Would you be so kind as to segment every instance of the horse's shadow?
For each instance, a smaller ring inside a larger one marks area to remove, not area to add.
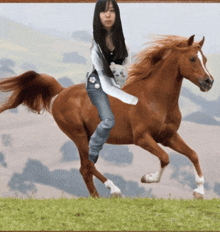
[[[42,164],[39,160],[29,159],[25,166],[22,173],[14,173],[9,182],[8,181],[8,185],[11,190],[17,191],[27,195],[30,193],[37,193],[36,183],[51,186],[72,195],[79,197],[88,197],[89,195],[80,173],[78,169],[71,169],[70,171],[64,170],[59,169],[54,171],[50,171],[46,166]],[[128,197],[153,197],[152,190],[151,188],[147,192],[143,187],[139,187],[137,183],[132,181],[127,181],[120,176],[113,175],[106,173],[105,174],[106,177],[111,179],[122,191],[123,194]],[[95,184],[101,196],[105,197],[109,195],[109,192],[99,180],[95,179]]]

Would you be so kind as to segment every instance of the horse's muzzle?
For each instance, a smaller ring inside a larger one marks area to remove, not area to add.
[[[199,80],[200,88],[201,91],[205,92],[209,91],[212,87],[214,80],[209,77],[207,77],[207,78],[203,80]]]

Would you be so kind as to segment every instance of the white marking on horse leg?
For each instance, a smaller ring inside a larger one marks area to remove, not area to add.
[[[195,181],[197,185],[197,187],[195,190],[194,188],[194,192],[200,193],[200,194],[204,195],[204,177],[202,176],[203,177],[199,177],[195,169]]]
[[[160,180],[165,169],[165,167],[163,168],[161,168],[160,171],[155,173],[156,174],[149,173],[143,176],[141,180],[142,183],[156,183],[160,182]]]
[[[206,72],[209,77],[210,77],[210,75],[208,71],[204,65],[202,55],[200,51],[198,51],[197,55],[205,72]]]
[[[109,190],[110,189],[111,196],[113,194],[121,194],[121,190],[115,185],[114,184],[111,180],[108,179],[105,183],[104,181],[105,188],[106,186]]]
[[[161,168],[158,174],[158,182],[159,182],[165,169],[165,167],[163,168]]]

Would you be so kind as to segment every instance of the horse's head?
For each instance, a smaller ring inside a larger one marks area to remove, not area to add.
[[[204,36],[203,39],[199,42],[194,42],[194,35],[188,39],[187,44],[181,44],[177,49],[181,50],[181,55],[179,59],[179,65],[180,75],[184,77],[189,80],[200,88],[200,90],[205,92],[210,90],[213,84],[214,80],[213,78],[208,71],[206,67],[206,62],[207,60],[202,51],[202,47],[204,42]]]

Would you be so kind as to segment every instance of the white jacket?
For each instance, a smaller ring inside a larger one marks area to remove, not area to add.
[[[97,72],[98,73],[102,88],[105,93],[120,100],[125,103],[129,104],[136,105],[138,101],[138,98],[134,96],[127,93],[120,89],[120,85],[117,84],[114,78],[107,76],[104,71],[103,64],[103,59],[105,59],[104,55],[101,50],[101,49],[94,39],[93,42],[91,49],[91,56],[93,67]],[[130,58],[131,57],[126,57],[126,58],[123,63],[125,66],[129,64]],[[111,64],[111,65],[116,67],[120,65]],[[110,68],[109,65],[108,68]]]

